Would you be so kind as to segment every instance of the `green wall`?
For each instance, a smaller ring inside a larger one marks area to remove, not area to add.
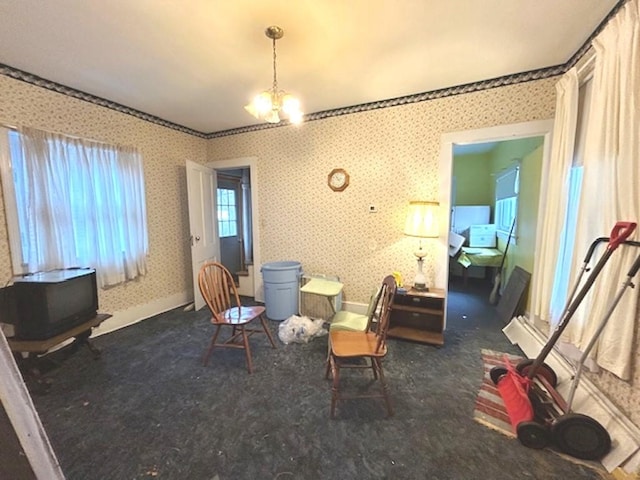
[[[493,198],[491,170],[491,158],[486,152],[481,154],[468,154],[455,156],[453,160],[453,170],[452,174],[456,182],[456,193],[452,204],[458,206],[465,205],[493,205]]]
[[[504,268],[506,272],[503,285],[507,281],[514,267],[519,266],[531,274],[533,270],[535,253],[535,237],[537,224],[544,137],[532,137],[528,138],[501,142],[491,153],[491,170],[494,175],[511,166],[516,161],[520,161],[520,189],[518,201],[518,213],[517,228],[515,234],[515,242],[510,244]],[[498,237],[498,248],[504,251],[506,244],[506,238]],[[492,196],[495,195],[495,181],[492,181]]]

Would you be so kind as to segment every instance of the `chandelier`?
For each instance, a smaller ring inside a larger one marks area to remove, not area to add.
[[[284,34],[283,29],[277,26],[270,26],[265,31],[265,35],[273,41],[273,84],[271,89],[262,92],[254,97],[250,104],[246,105],[244,108],[257,119],[271,123],[280,123],[282,114],[293,124],[298,124],[302,122],[303,113],[300,109],[300,101],[292,95],[278,89],[276,71],[276,40],[282,38]]]

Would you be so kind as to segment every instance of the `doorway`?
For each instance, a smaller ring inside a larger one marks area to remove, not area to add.
[[[226,205],[223,212],[216,206],[216,217],[218,221],[218,230],[220,250],[220,260],[236,277],[239,293],[251,297],[260,302],[264,302],[264,293],[260,275],[259,266],[261,265],[258,216],[258,191],[257,158],[253,157],[243,157],[235,159],[222,160],[211,163],[207,165],[215,171],[218,185],[218,192],[225,189],[225,199]],[[221,224],[221,213],[225,213],[222,224],[226,221],[227,231]],[[235,212],[235,220],[231,216],[231,212]],[[236,198],[233,202],[229,200],[232,196]],[[235,223],[235,233],[231,227]]]
[[[216,170],[217,182],[216,202],[217,208],[218,234],[220,247],[220,261],[231,273],[237,285],[239,285],[239,276],[246,276],[248,264],[252,264],[252,241],[245,241],[245,233],[250,226],[244,224],[251,219],[244,212],[250,212],[251,204],[243,194],[251,186],[248,182],[248,168],[241,169],[223,170]]]
[[[553,125],[553,120],[547,120],[500,126],[482,129],[448,133],[442,136],[440,164],[441,168],[440,203],[443,211],[451,213],[455,202],[453,195],[455,190],[456,196],[460,196],[460,191],[463,187],[459,179],[454,180],[454,165],[455,151],[480,147],[471,147],[472,145],[504,142],[512,140],[540,137],[539,153],[541,166],[550,153],[551,136]],[[535,252],[537,223],[534,218],[533,223],[528,222],[525,230],[519,233],[523,239],[526,232],[527,242],[530,252]],[[457,261],[452,256],[447,255],[446,265],[436,279],[437,284],[446,285],[447,294],[451,287],[449,280],[450,267]],[[535,212],[536,217],[540,184],[540,167],[537,176],[532,181],[535,185]],[[442,231],[451,232],[452,224],[451,215],[443,215]],[[496,245],[498,249],[506,244],[507,235],[498,235]],[[490,199],[482,201],[493,205],[495,192],[492,187]],[[447,307],[446,323],[449,308]],[[493,176],[490,183],[494,183]]]

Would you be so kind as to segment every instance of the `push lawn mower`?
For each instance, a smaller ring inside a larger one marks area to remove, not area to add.
[[[617,222],[609,238],[600,237],[591,244],[560,321],[538,356],[521,362],[514,368],[505,357],[505,367],[494,367],[489,374],[501,394],[512,425],[520,442],[527,447],[539,449],[547,446],[553,441],[562,452],[581,459],[598,460],[608,453],[611,447],[611,439],[606,429],[596,420],[586,415],[572,412],[573,397],[580,380],[583,365],[625,291],[627,287],[634,287],[632,280],[640,268],[640,255],[634,262],[622,287],[612,302],[580,359],[571,386],[568,401],[564,400],[556,389],[557,376],[551,367],[544,362],[597,277],[615,250],[622,244],[640,247],[640,242],[627,240],[638,224],[630,222]],[[597,246],[607,241],[607,248],[578,292],[583,274],[588,270],[588,264]]]

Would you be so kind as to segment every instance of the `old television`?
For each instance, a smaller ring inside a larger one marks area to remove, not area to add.
[[[15,338],[22,340],[46,340],[88,321],[97,316],[98,304],[96,273],[94,269],[69,269],[65,270],[57,270],[15,277],[12,285],[3,289],[2,298],[3,321],[14,325]]]

